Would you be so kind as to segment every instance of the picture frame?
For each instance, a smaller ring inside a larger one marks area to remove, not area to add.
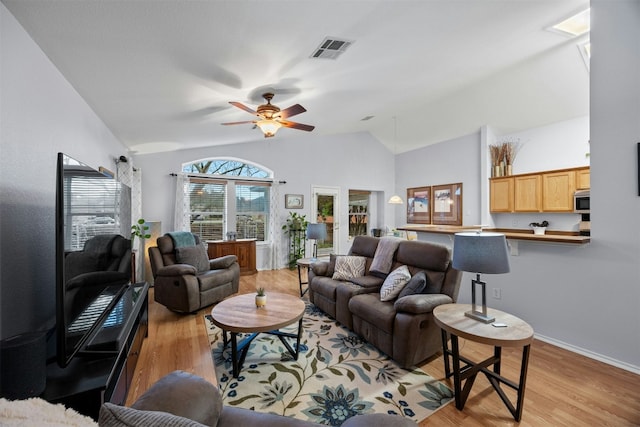
[[[431,186],[425,186],[421,187],[407,188],[407,223],[412,224],[431,224],[432,220],[431,215],[432,211],[431,196]]]
[[[449,184],[432,186],[432,223],[438,225],[462,225],[462,183]]]
[[[288,209],[302,209],[304,206],[304,196],[301,194],[285,194],[285,208]]]

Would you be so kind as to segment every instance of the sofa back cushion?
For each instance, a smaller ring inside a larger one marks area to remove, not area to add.
[[[423,293],[441,293],[446,273],[450,265],[451,260],[450,251],[446,246],[429,242],[417,241],[403,241],[399,246],[396,253],[395,265],[407,265],[412,275],[423,269],[428,279],[426,287]]]

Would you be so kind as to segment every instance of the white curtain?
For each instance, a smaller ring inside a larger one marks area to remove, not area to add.
[[[273,270],[280,268],[280,258],[281,238],[282,234],[280,231],[278,217],[280,210],[279,202],[280,198],[279,184],[277,180],[274,180],[270,192],[270,206],[269,229],[269,234],[268,238],[271,243],[270,254],[270,260],[269,267]]]
[[[181,173],[176,175],[176,189],[174,219],[174,226],[173,231],[190,231],[190,224],[189,209],[190,205],[189,194],[189,177],[185,174]]]

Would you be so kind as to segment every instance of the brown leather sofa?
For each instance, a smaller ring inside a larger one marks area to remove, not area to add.
[[[348,255],[364,256],[366,260],[364,276],[343,280],[333,280],[335,256],[331,260],[312,264],[309,273],[309,297],[311,302],[345,326],[368,341],[405,368],[414,366],[441,350],[441,335],[439,327],[435,324],[432,312],[437,305],[456,302],[458,294],[462,273],[451,266],[451,254],[448,248],[438,244],[421,241],[401,241],[393,255],[391,271],[405,264],[413,277],[423,270],[427,279],[425,289],[417,293],[406,295],[391,301],[381,301],[380,290],[385,276],[369,271],[380,240],[376,237],[358,236],[354,239]]]
[[[151,268],[154,278],[154,300],[174,311],[190,313],[220,301],[229,296],[237,293],[239,288],[240,270],[236,255],[229,255],[209,260],[205,249],[197,235],[193,234],[194,246],[180,247],[176,248],[174,241],[170,234],[166,234],[157,239],[157,246],[148,248]]]
[[[214,426],[221,427],[259,426],[264,427],[304,427],[321,426],[318,424],[272,414],[262,413],[253,410],[223,406],[221,394],[218,387],[195,375],[181,371],[174,371],[159,380],[148,390],[129,408],[108,403],[102,405],[98,422],[101,427],[144,427],[152,425],[164,425],[176,427]],[[367,414],[355,416],[346,420],[341,426],[345,427],[416,427],[416,423],[401,416],[384,414]]]

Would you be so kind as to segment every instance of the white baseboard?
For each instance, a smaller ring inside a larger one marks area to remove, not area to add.
[[[633,373],[639,375],[640,375],[640,366],[635,366],[631,364],[624,362],[578,347],[572,345],[561,341],[538,334],[534,334],[535,338],[553,345],[598,361],[608,364]]]

